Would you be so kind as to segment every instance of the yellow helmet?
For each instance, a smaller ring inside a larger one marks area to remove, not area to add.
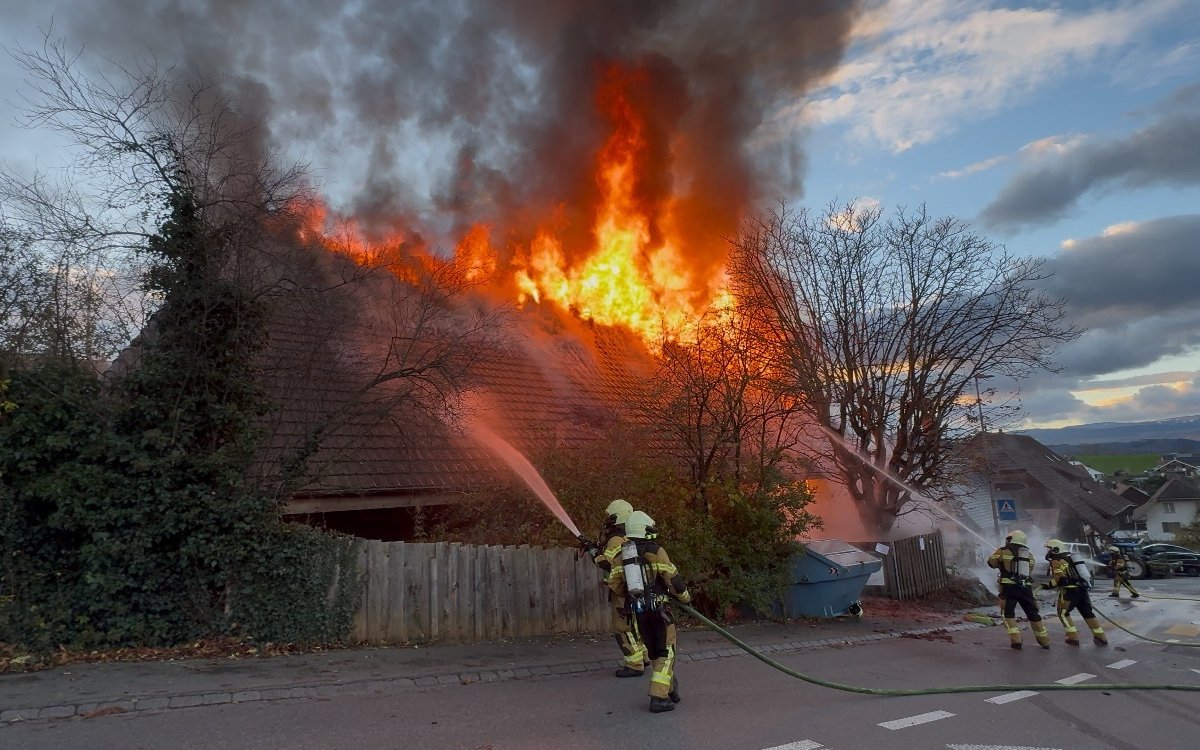
[[[1051,549],[1052,551],[1059,552],[1066,550],[1067,545],[1061,541],[1056,539],[1050,539],[1045,542],[1044,546]]]
[[[631,504],[623,499],[614,499],[605,509],[610,524],[622,524],[633,511]]]
[[[635,511],[630,513],[625,522],[626,537],[642,539],[647,539],[649,531],[655,526],[655,521],[647,514],[641,511]]]
[[[1020,530],[1013,530],[1008,536],[1011,542],[1019,546],[1027,546],[1027,540],[1025,532]]]

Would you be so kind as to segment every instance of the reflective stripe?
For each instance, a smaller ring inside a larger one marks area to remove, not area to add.
[[[669,686],[671,682],[671,678],[668,674],[657,672],[652,673],[652,681],[658,683],[665,684]]]
[[[1016,634],[1020,632],[1019,628],[1015,627],[1010,627],[1005,630],[1010,634]]]

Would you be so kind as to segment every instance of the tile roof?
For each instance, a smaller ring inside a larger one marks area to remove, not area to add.
[[[392,495],[396,505],[413,504],[403,498],[426,498],[458,494],[510,483],[511,473],[492,453],[462,433],[408,406],[397,405],[410,383],[404,379],[372,386],[372,378],[381,370],[392,332],[360,315],[346,321],[346,308],[334,313],[312,305],[307,310],[283,309],[270,316],[268,344],[262,358],[262,379],[276,407],[266,421],[258,473],[267,484],[280,481],[281,462],[298,453],[317,430],[323,433],[319,448],[309,459],[297,497]],[[620,418],[638,421],[635,406],[645,395],[655,364],[638,340],[621,330],[580,326],[578,331],[548,334],[538,329],[536,314],[516,315],[513,334],[489,344],[462,374],[482,399],[480,409],[492,412],[488,421],[504,425],[497,432],[520,451],[535,455],[555,447],[574,446],[591,441]]]
[[[1129,501],[1095,481],[1083,470],[1029,436],[1003,433],[986,433],[972,437],[971,442],[986,449],[986,460],[996,474],[1026,474],[1040,484],[1086,522],[1101,530],[1111,530],[1117,526],[1119,514],[1131,505]]]

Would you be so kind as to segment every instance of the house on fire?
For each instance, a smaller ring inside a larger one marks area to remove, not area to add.
[[[412,509],[453,504],[472,494],[512,486],[516,475],[469,432],[472,421],[479,420],[530,458],[592,442],[617,423],[639,426],[639,408],[654,374],[655,362],[635,335],[619,329],[587,326],[529,311],[509,313],[489,328],[467,301],[449,304],[393,277],[379,274],[331,293],[289,295],[268,313],[266,344],[259,370],[273,407],[264,426],[265,439],[257,465],[259,483],[276,491],[285,515],[369,538],[404,539],[412,530]],[[440,419],[438,412],[454,411],[458,419]]]
[[[1099,533],[1107,534],[1119,527],[1122,514],[1133,508],[1133,503],[1093,479],[1088,472],[1047,448],[1032,437],[1001,432],[976,434],[966,443],[973,470],[963,500],[963,511],[976,528],[991,532],[994,523],[993,504],[1004,505],[1004,513],[997,513],[1012,520],[1001,519],[999,525],[1002,532],[1010,529],[1039,530],[1047,537],[1056,536],[1070,541],[1086,539],[1086,526]]]

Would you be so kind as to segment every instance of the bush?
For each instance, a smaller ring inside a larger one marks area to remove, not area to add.
[[[262,640],[338,641],[346,636],[361,587],[359,579],[341,580],[352,553],[345,542],[311,530],[285,526],[273,501],[247,478],[259,440],[258,421],[268,406],[254,370],[263,335],[261,311],[255,297],[219,274],[225,241],[205,235],[187,191],[170,196],[171,217],[149,247],[157,262],[146,284],[163,302],[132,352],[137,362],[106,382],[72,363],[48,361],[12,375],[0,417],[0,594],[0,638],[40,651],[60,647],[168,646],[232,632]]]
[[[261,554],[253,557],[242,570],[231,597],[231,630],[242,632],[262,642],[312,644],[339,642],[346,639],[361,601],[363,576],[357,565],[361,543],[350,537],[322,532],[307,526],[284,524],[265,535]]]

